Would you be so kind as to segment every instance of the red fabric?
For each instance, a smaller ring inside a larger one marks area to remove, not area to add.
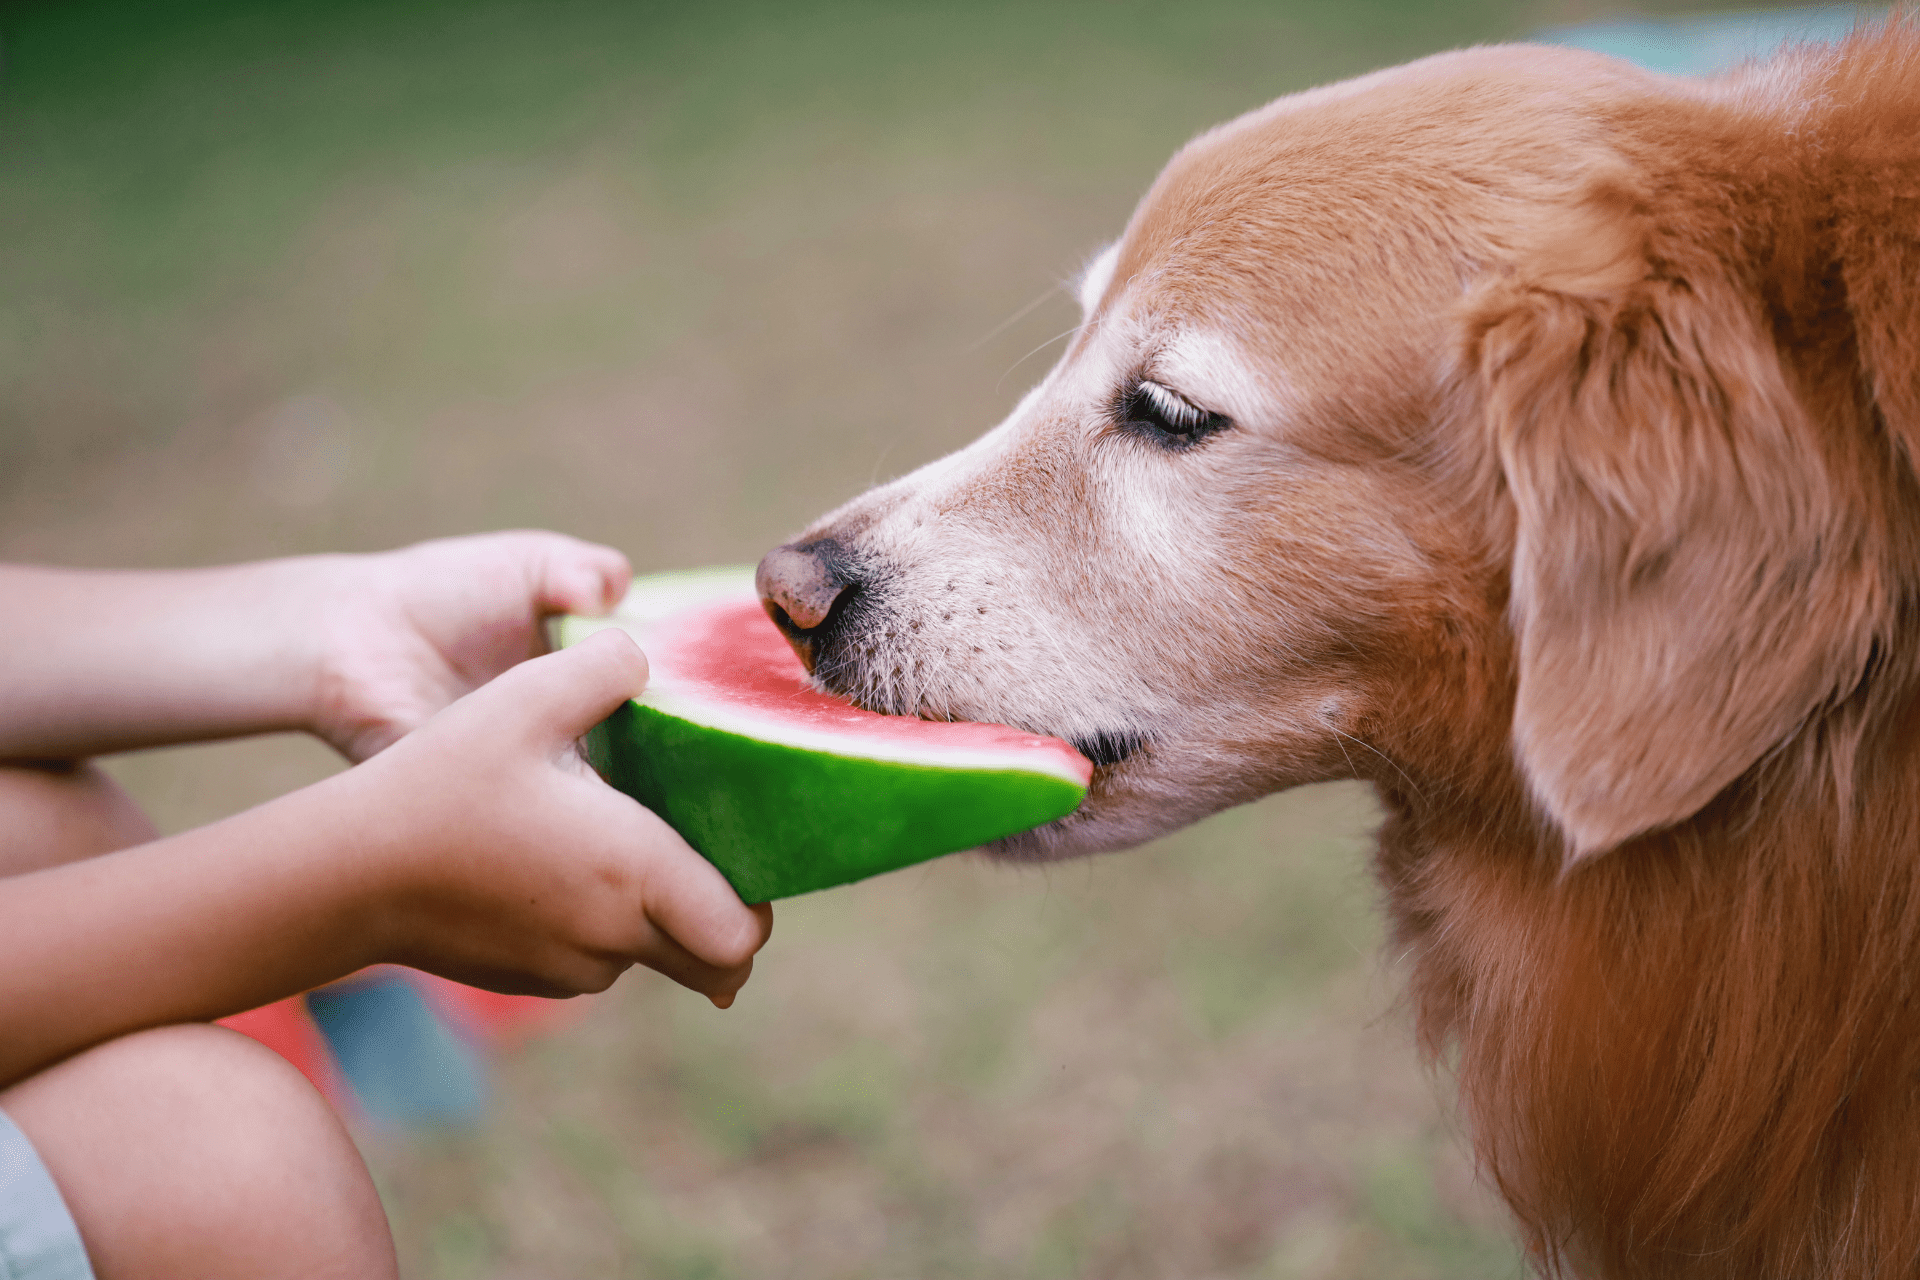
[[[303,996],[294,996],[262,1007],[219,1020],[219,1024],[246,1035],[278,1053],[298,1069],[337,1108],[350,1097],[320,1030],[306,1009]]]
[[[384,966],[359,973],[342,981],[353,982],[381,976],[399,976],[414,984],[444,1023],[469,1043],[486,1048],[514,1046],[577,1021],[586,1007],[585,999],[562,1001],[532,996],[503,995],[471,987],[417,971]],[[306,1008],[303,996],[296,996],[220,1020],[219,1024],[251,1037],[286,1058],[337,1107],[352,1107],[352,1094],[334,1061],[325,1038]]]

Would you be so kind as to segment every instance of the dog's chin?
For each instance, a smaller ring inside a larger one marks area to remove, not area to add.
[[[1041,863],[1065,860],[1126,847],[1124,843],[1119,844],[1102,841],[1097,834],[1098,823],[1077,821],[1077,812],[1060,819],[983,845],[980,851],[993,860],[1020,863]]]
[[[1131,768],[1097,767],[1087,795],[1075,811],[1046,824],[982,845],[981,851],[994,860],[1021,863],[1044,863],[1124,850],[1166,834],[1198,816],[1169,805],[1152,803],[1138,785],[1141,760]]]
[[[1158,821],[1141,821],[1127,779],[1151,767],[1151,757],[1142,752],[1147,738],[1135,733],[1103,732],[1089,735],[1048,734],[1067,742],[1095,765],[1086,796],[1074,811],[1056,820],[984,845],[983,852],[997,860],[1031,863],[1049,862],[1130,848],[1166,832],[1172,826]]]

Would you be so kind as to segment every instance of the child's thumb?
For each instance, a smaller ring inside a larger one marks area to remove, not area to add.
[[[646,656],[628,634],[617,627],[608,627],[565,649],[521,663],[493,682],[511,697],[525,729],[537,739],[556,746],[577,739],[628,700],[645,690],[649,672]]]

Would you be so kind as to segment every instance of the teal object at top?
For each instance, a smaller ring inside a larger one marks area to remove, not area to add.
[[[1579,48],[1616,56],[1661,73],[1699,75],[1729,69],[1744,61],[1765,56],[1787,43],[1832,41],[1845,37],[1861,22],[1882,17],[1885,10],[1844,5],[1827,5],[1773,10],[1757,10],[1667,18],[1627,18],[1541,30],[1532,37],[1535,42]]]

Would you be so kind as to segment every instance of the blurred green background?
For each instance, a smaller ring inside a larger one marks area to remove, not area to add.
[[[1196,0],[1181,4],[651,4],[574,0],[177,4],[8,2],[0,29],[0,557],[70,564],[160,566],[392,545],[432,535],[516,525],[556,527],[623,547],[641,570],[753,559],[824,509],[957,446],[997,420],[1042,372],[1077,313],[1061,284],[1111,235],[1168,154],[1194,132],[1282,93],[1444,48],[1602,16],[1583,0]],[[1491,1278],[1523,1272],[1410,1046],[1364,863],[1371,798],[1337,785],[1270,799],[1133,854],[1033,871],[957,858],[785,905],[753,982],[726,1015],[644,971],[502,1065],[493,1120],[478,1131],[364,1136],[412,1277],[1144,1277]],[[336,768],[313,743],[276,739],[127,757],[112,766],[169,830],[205,821]]]

